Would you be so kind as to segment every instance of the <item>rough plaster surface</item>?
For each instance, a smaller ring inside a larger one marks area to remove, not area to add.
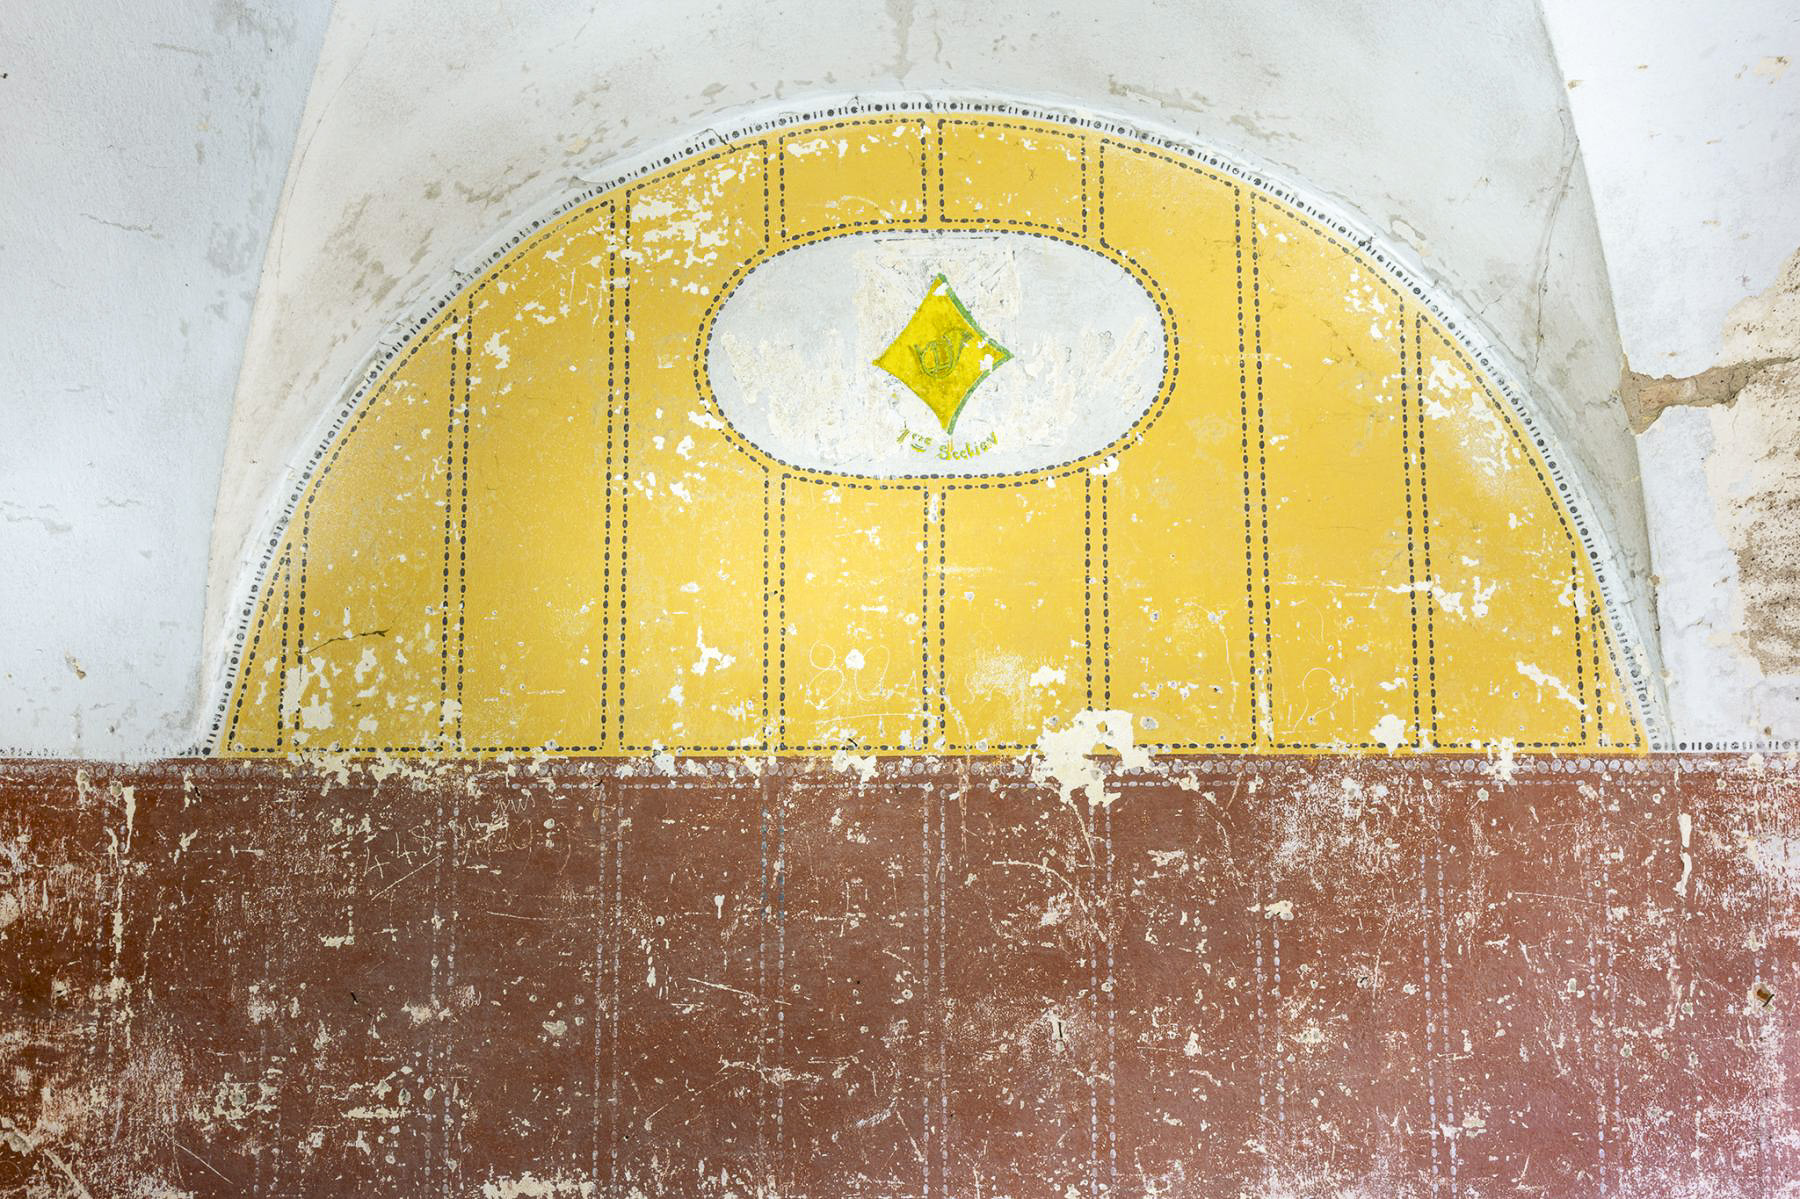
[[[1397,9],[1382,5],[1229,7],[1137,1],[1044,19],[1019,3],[970,9],[929,4],[623,5],[606,12],[568,3],[516,10],[459,2],[338,10],[306,115],[249,342],[215,528],[208,608],[209,661],[216,656],[252,545],[310,449],[309,435],[345,393],[345,384],[406,311],[454,283],[453,269],[606,164],[692,134],[714,118],[809,95],[941,89],[978,90],[1085,104],[1175,129],[1325,190],[1403,243],[1517,357],[1519,370],[1584,475],[1623,559],[1616,573],[1629,584],[1648,570],[1633,448],[1613,392],[1619,364],[1604,270],[1562,87],[1536,5],[1518,2]]]
[[[1671,720],[1678,739],[1791,739],[1800,729],[1800,678],[1787,673],[1781,655],[1759,664],[1753,645],[1771,648],[1766,618],[1755,632],[1744,623],[1791,601],[1737,591],[1800,569],[1784,538],[1767,539],[1785,475],[1750,431],[1787,425],[1766,369],[1795,354],[1795,248],[1800,242],[1800,71],[1800,7],[1750,0],[1701,5],[1662,3],[1622,21],[1620,5],[1602,0],[1546,0],[1546,16],[1581,141],[1629,368],[1621,388],[1636,427],[1642,429],[1643,489],[1656,562],[1659,640],[1669,673]],[[1761,530],[1751,563],[1725,561],[1752,527]],[[1737,400],[1744,412],[1660,413],[1672,405],[1718,405]]]
[[[113,756],[180,747],[191,739],[208,539],[233,390],[267,237],[329,9],[328,0],[247,0],[204,6],[173,0],[147,0],[98,15],[85,6],[13,2],[0,7],[0,320],[0,401],[6,416],[0,457],[0,753],[11,749]]]
[[[1765,673],[1743,641],[1743,607],[1740,564],[1716,511],[1707,461],[1719,443],[1742,445],[1728,430],[1722,439],[1716,428],[1736,421],[1736,412],[1727,406],[1704,409],[1684,407],[1669,409],[1639,441],[1652,515],[1651,532],[1657,570],[1659,612],[1672,726],[1684,742],[1724,744],[1786,739],[1800,726],[1800,676]]]
[[[1747,741],[1791,739],[1800,724],[1800,534],[1800,346],[1800,254],[1796,254],[1766,292],[1737,303],[1724,326],[1722,364],[1689,380],[1668,380],[1645,391],[1671,393],[1678,405],[1647,413],[1654,422],[1641,439],[1672,721],[1678,736],[1687,741]]]
[[[1739,566],[1739,613],[1743,628],[1742,643],[1767,674],[1800,673],[1800,452],[1800,403],[1800,365],[1790,362],[1763,369],[1739,394],[1733,407],[1714,423],[1715,450],[1706,463],[1708,487],[1718,509],[1726,537]]]

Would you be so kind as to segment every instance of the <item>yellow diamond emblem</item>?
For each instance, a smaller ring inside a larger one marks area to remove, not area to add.
[[[924,298],[902,331],[874,362],[917,395],[937,417],[945,433],[950,435],[971,394],[988,375],[1011,358],[1011,353],[983,332],[952,290],[944,274],[933,278]]]

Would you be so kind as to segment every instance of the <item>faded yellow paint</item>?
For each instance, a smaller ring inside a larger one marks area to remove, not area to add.
[[[939,173],[943,221],[956,226],[1002,228],[1039,226],[1082,236],[1088,223],[1086,163],[1091,138],[1037,122],[1018,121],[1007,118],[962,117],[942,119],[940,134],[942,149]]]
[[[1105,202],[1097,213],[1104,244],[1129,257],[1155,281],[1176,316],[1173,391],[1143,440],[1118,457],[1114,473],[1097,478],[1087,527],[1095,531],[1096,577],[1103,579],[1096,707],[1130,710],[1153,741],[1194,750],[1247,748],[1254,744],[1252,707],[1255,659],[1263,635],[1260,555],[1252,562],[1251,508],[1256,462],[1247,450],[1245,418],[1254,419],[1252,346],[1239,318],[1239,286],[1249,286],[1241,188],[1166,155],[1105,140],[1097,152]]]
[[[924,501],[917,490],[793,481],[788,485],[783,534],[787,550],[774,556],[779,573],[774,590],[783,635],[773,667],[784,720],[779,745],[789,748],[851,747],[896,752],[924,745],[922,591],[924,575]]]
[[[1033,742],[1038,731],[1089,707],[1090,665],[1088,629],[1098,617],[1087,582],[1093,571],[1084,538],[1071,533],[1083,527],[1090,477],[1080,473],[1020,487],[951,490],[940,499],[944,570],[931,569],[932,589],[942,591],[944,697],[942,745],[962,749],[1014,750]]]
[[[452,660],[446,649],[460,633],[450,602],[456,568],[455,506],[460,502],[449,466],[452,447],[461,437],[460,376],[468,364],[462,326],[450,318],[429,331],[327,455],[320,486],[303,505],[297,543],[290,552],[297,565],[291,616],[292,660],[283,695],[283,725],[294,748],[432,749],[450,745]]]
[[[931,126],[918,117],[884,121],[861,121],[828,125],[784,138],[778,164],[778,206],[783,234],[790,239],[805,239],[841,229],[914,227],[925,221],[928,198],[927,177],[931,168],[926,141]]]
[[[1500,392],[1427,313],[1352,247],[1256,187],[1156,148],[1040,120],[909,115],[833,121],[735,142],[622,184],[537,232],[469,285],[392,365],[327,452],[276,555],[234,681],[223,753],[315,748],[447,752],[1020,752],[1090,708],[1130,711],[1138,741],[1158,748],[1283,752],[1464,749],[1509,740],[1526,750],[1642,747],[1644,735],[1615,671],[1613,636],[1571,514]],[[723,296],[769,255],[846,232],[1005,231],[1052,237],[1109,257],[1143,281],[1165,313],[1169,352],[1162,389],[1123,443],[1059,466],[1012,476],[870,480],[784,466],[728,427],[705,381],[706,339]]]
[[[1257,247],[1251,299],[1252,319],[1260,318],[1263,469],[1268,491],[1268,738],[1279,747],[1379,746],[1376,725],[1405,744],[1419,745],[1421,718],[1414,701],[1423,648],[1412,581],[1418,575],[1407,438],[1416,415],[1404,381],[1401,338],[1404,320],[1397,291],[1334,243],[1307,234],[1300,222],[1260,202],[1252,207]]]
[[[619,544],[617,596],[624,624],[611,661],[624,750],[665,747],[715,752],[766,747],[768,720],[763,708],[764,469],[737,450],[696,392],[702,318],[737,269],[768,246],[766,174],[770,144],[759,141],[744,149],[708,156],[691,170],[666,173],[628,196],[624,270],[623,421],[614,456],[622,487],[614,531]]]
[[[540,252],[560,269],[534,271],[526,260],[497,272],[465,301],[470,333],[468,487],[464,573],[459,574],[463,615],[462,737],[469,746],[495,749],[514,745],[518,727],[532,727],[538,740],[568,747],[603,745],[611,706],[602,701],[601,668],[608,642],[605,529],[590,498],[606,496],[613,235],[611,205],[590,209],[560,223],[544,241]],[[540,503],[545,495],[585,497],[580,503]],[[529,490],[499,486],[507,479],[532,479]]]

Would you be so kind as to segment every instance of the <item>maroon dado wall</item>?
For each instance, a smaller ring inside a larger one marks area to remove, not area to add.
[[[1511,777],[1482,760],[1180,759],[1113,776],[1108,806],[1066,799],[1017,762],[886,762],[868,779],[815,762],[653,769],[579,761],[433,764],[174,761],[136,767],[0,762],[0,1190],[36,1195],[873,1196],[1771,1196],[1800,1194],[1800,764],[1774,757],[1522,761]]]

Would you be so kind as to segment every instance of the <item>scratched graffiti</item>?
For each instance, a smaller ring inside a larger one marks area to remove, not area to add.
[[[1800,762],[1690,757],[1603,760],[1178,758],[1102,770],[1101,802],[1064,798],[1025,763],[769,760],[760,771],[712,766],[660,774],[602,762],[342,764],[333,769],[193,760],[130,768],[12,763],[0,771],[0,1183],[40,1195],[1066,1195],[1786,1194],[1800,1171],[1794,1044],[1800,913]]]

